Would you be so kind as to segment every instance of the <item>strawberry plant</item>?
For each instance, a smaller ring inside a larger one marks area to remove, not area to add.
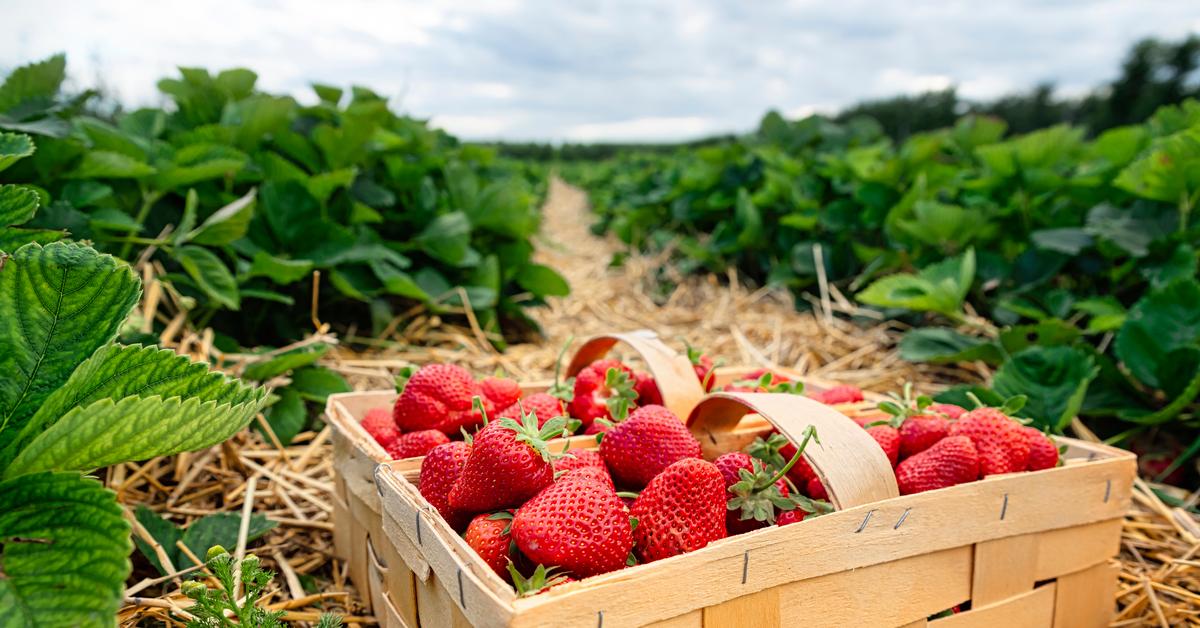
[[[43,209],[17,237],[87,239],[102,251],[130,260],[145,256],[162,264],[173,287],[189,299],[191,320],[199,326],[214,325],[220,346],[257,345],[299,338],[312,327],[310,305],[319,270],[319,317],[339,324],[379,330],[416,304],[446,315],[470,306],[480,324],[500,343],[504,332],[530,324],[521,309],[568,290],[558,273],[532,261],[530,238],[538,228],[532,172],[496,158],[492,150],[460,144],[455,138],[390,110],[386,99],[363,87],[344,90],[314,84],[314,103],[259,91],[254,72],[239,68],[212,74],[203,69],[181,68],[179,77],[160,80],[158,89],[173,103],[170,109],[144,108],[105,118],[84,112],[89,94],[67,99],[60,92],[66,61],[60,56],[15,70],[0,88],[0,129],[17,129],[38,137],[0,135],[0,167],[19,156],[32,156],[6,171],[11,181],[28,184]],[[4,227],[23,221],[3,215]]]
[[[6,224],[0,233],[0,369],[0,593],[0,625],[110,625],[130,570],[130,529],[114,494],[87,473],[109,465],[203,448],[226,439],[244,427],[266,402],[266,390],[241,384],[171,351],[114,342],[120,327],[141,296],[141,285],[127,264],[79,243],[37,242],[57,236],[8,226],[26,222],[38,209],[40,192],[29,198],[26,187],[5,185],[0,200],[0,215]],[[0,160],[16,161],[11,152]]]

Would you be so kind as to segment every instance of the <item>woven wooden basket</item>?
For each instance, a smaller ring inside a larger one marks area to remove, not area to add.
[[[386,565],[396,565],[395,551],[383,529],[383,515],[375,474],[377,465],[392,462],[390,456],[361,426],[361,421],[371,408],[394,405],[396,394],[392,389],[331,395],[327,403],[326,419],[333,428],[335,481],[334,520],[335,551],[349,566],[351,579],[367,601],[382,618],[382,574],[391,573]],[[688,360],[664,344],[651,331],[637,331],[596,336],[582,343],[565,370],[572,377],[593,361],[603,357],[620,343],[637,353],[658,383],[665,405],[681,417],[686,417],[705,395]],[[415,594],[396,593],[395,603],[401,616],[408,618],[409,625],[416,626]],[[756,369],[752,367],[725,367],[716,369],[715,382],[722,385],[742,378]],[[780,373],[804,381],[809,390],[824,390],[830,384],[777,369]],[[551,385],[550,381],[521,382],[524,395],[544,391]],[[571,439],[572,446],[594,445],[594,437],[578,436]],[[873,402],[843,407],[849,412],[874,408]],[[408,571],[403,568],[394,566],[392,571]],[[418,457],[412,467],[420,469]],[[392,580],[404,578],[393,574]]]
[[[773,527],[724,539],[696,552],[566,584],[539,595],[522,599],[484,564],[415,489],[419,458],[379,466],[376,480],[384,510],[382,527],[392,550],[373,566],[379,616],[390,626],[588,626],[730,627],[735,626],[1029,626],[1034,627],[1105,626],[1112,613],[1116,571],[1109,560],[1118,550],[1123,514],[1129,505],[1136,468],[1135,456],[1118,449],[1066,439],[1065,465],[1043,471],[1005,475],[917,495],[899,497],[890,465],[874,441],[842,412],[797,395],[717,393],[702,399],[687,420],[709,457],[775,427],[795,440],[807,424],[816,426],[822,443],[804,454],[824,484],[837,512],[784,527]],[[927,617],[969,602],[968,611],[930,621]],[[579,441],[571,445],[590,448],[595,443]]]

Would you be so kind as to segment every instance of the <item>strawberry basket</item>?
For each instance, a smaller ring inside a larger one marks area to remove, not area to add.
[[[386,615],[389,605],[405,625],[417,626],[418,593],[429,599],[437,589],[419,587],[428,580],[429,565],[409,550],[405,561],[398,552],[411,549],[406,542],[399,549],[392,543],[403,539],[385,533],[376,468],[382,464],[406,465],[419,470],[420,458],[393,462],[392,457],[360,424],[370,410],[393,405],[398,397],[393,389],[330,395],[325,418],[333,428],[335,487],[333,510],[335,549],[348,566],[350,578],[380,618]],[[601,335],[588,339],[576,350],[564,372],[571,377],[621,345],[638,356],[656,383],[664,405],[680,417],[686,417],[706,394],[688,358],[662,343],[653,332],[639,331]],[[739,430],[706,443],[707,448],[723,448],[750,440],[771,426],[761,421],[749,421]],[[754,367],[717,367],[713,372],[713,383],[718,386],[738,381],[761,370]],[[830,384],[775,368],[774,372],[803,382],[809,391],[829,389]],[[839,410],[851,415],[875,412],[873,401],[838,405]],[[545,380],[519,383],[525,396],[548,390],[554,382]],[[555,445],[584,448],[596,446],[594,436],[574,436]],[[432,608],[433,600],[425,599],[425,608]],[[385,600],[384,591],[390,591],[391,600]]]
[[[491,570],[415,488],[421,460],[407,459],[380,465],[374,474],[383,510],[382,529],[393,551],[373,566],[383,590],[375,596],[379,618],[389,626],[669,626],[673,627],[822,625],[921,626],[1104,626],[1110,617],[1117,572],[1108,562],[1118,549],[1123,514],[1129,505],[1136,466],[1134,455],[1114,448],[1063,438],[1064,465],[1039,471],[989,476],[981,480],[901,497],[889,462],[873,439],[842,411],[797,395],[774,393],[712,393],[688,412],[687,426],[703,444],[706,459],[731,450],[772,429],[797,442],[808,425],[817,428],[820,442],[802,454],[827,491],[834,513],[724,538],[696,551],[556,586],[533,597],[518,597],[511,586]],[[594,439],[572,439],[571,449],[595,448]],[[937,619],[932,615],[969,604],[969,610]]]

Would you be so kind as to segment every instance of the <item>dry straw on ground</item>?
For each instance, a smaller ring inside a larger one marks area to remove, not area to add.
[[[797,312],[789,295],[770,289],[745,290],[734,273],[724,278],[675,276],[660,257],[630,256],[620,268],[608,267],[617,243],[591,235],[584,193],[555,180],[551,186],[538,253],[541,262],[559,269],[572,284],[572,295],[533,312],[546,334],[540,342],[514,345],[502,354],[493,349],[485,331],[470,319],[463,327],[417,311],[398,321],[364,353],[339,346],[322,362],[345,376],[357,389],[388,388],[397,369],[441,360],[459,363],[481,373],[500,371],[523,380],[550,376],[559,348],[569,339],[618,330],[651,329],[680,348],[685,340],[729,364],[788,367],[811,375],[883,392],[897,389],[910,380],[926,391],[963,381],[986,381],[991,375],[983,364],[961,369],[915,365],[900,360],[895,350],[903,325],[869,319],[832,286],[822,282],[811,312]],[[346,575],[346,565],[332,556],[330,447],[326,430],[303,434],[285,449],[271,436],[249,431],[207,451],[113,467],[106,478],[130,510],[142,503],[184,525],[211,512],[264,513],[281,524],[250,549],[281,574],[267,603],[288,611],[287,619],[313,622],[322,609],[342,613],[348,622],[369,622]],[[1197,494],[1159,487],[1184,505],[1170,508],[1147,484],[1139,481],[1126,522],[1121,555],[1120,613],[1114,626],[1200,625],[1200,520],[1187,509],[1197,502]],[[175,296],[154,280],[153,267],[142,265],[149,285],[142,310],[166,324],[162,344],[238,372],[242,358],[213,351],[210,333],[188,333]],[[139,571],[130,582],[121,625],[136,625],[150,618],[176,625],[191,601],[178,593],[179,578],[144,579]],[[323,329],[309,341],[338,342]],[[1076,421],[1076,435],[1096,438]],[[173,566],[181,573],[197,570],[192,564]]]

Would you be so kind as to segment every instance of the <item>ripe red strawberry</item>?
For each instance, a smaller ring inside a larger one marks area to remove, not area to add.
[[[949,434],[950,422],[938,415],[923,414],[907,417],[899,427],[900,443],[900,456],[902,460],[927,449]]]
[[[424,456],[435,447],[450,442],[449,438],[443,433],[437,430],[423,430],[423,431],[407,433],[400,436],[388,450],[389,455],[394,459],[400,459]]]
[[[1027,464],[1027,470],[1032,471],[1047,469],[1057,466],[1059,459],[1059,452],[1056,444],[1043,432],[1033,427],[1026,426],[1022,428],[1030,448],[1030,452]]]
[[[449,435],[458,434],[461,428],[473,426],[482,421],[482,415],[473,408],[473,398],[481,392],[468,371],[460,366],[448,364],[432,364],[420,368],[408,380],[393,409],[393,416],[398,427],[406,432],[437,429]],[[489,412],[493,409],[492,403],[488,398],[483,398],[485,410]]]
[[[520,419],[522,411],[526,413],[533,414],[537,417],[539,426],[544,425],[546,421],[566,414],[563,402],[558,398],[546,393],[534,393],[504,408],[497,414],[498,418],[507,418]]]
[[[951,420],[956,420],[968,411],[964,408],[955,404],[937,403],[933,403],[927,408],[931,412],[938,413],[946,416]]]
[[[799,522],[804,520],[809,513],[799,508],[798,508],[780,513],[776,518],[777,525],[782,526]]]
[[[465,516],[450,507],[448,497],[449,493],[459,477],[471,451],[471,447],[467,442],[453,441],[436,447],[427,453],[421,464],[418,489],[421,494],[441,515],[453,528],[458,529],[467,522]]]
[[[599,452],[591,449],[575,449],[570,450],[561,457],[555,460],[554,465],[555,471],[566,471],[588,467],[594,467],[607,470],[603,460]]]
[[[939,441],[931,447],[901,462],[896,469],[896,478],[900,493],[906,495],[943,488],[975,480],[980,476],[980,460],[975,446],[970,438],[960,435],[951,435]]]
[[[657,475],[673,463],[683,458],[701,458],[701,445],[682,422],[669,410],[662,406],[652,405],[638,408],[625,420],[615,425],[606,432],[600,442],[599,452],[618,484],[639,488],[645,486]]]
[[[508,564],[513,558],[511,531],[513,515],[511,511],[501,511],[494,513],[486,513],[475,516],[468,525],[464,535],[465,542],[503,579],[508,579]]]
[[[698,458],[684,458],[672,464],[650,482],[634,503],[629,514],[638,521],[634,534],[636,550],[645,563],[696,550],[725,537],[726,490],[720,470],[713,464]]]
[[[381,407],[369,410],[360,424],[385,450],[393,446],[400,434],[392,415],[391,408]]]
[[[713,463],[721,472],[728,495],[727,503],[739,494],[732,489],[744,479],[741,472],[744,471],[752,477],[758,476],[763,469],[762,463],[743,452],[730,452],[717,457]],[[768,525],[773,518],[775,506],[769,496],[759,500],[762,504],[764,519],[742,517],[743,508],[740,504],[751,494],[759,491],[746,491],[747,495],[726,512],[726,528],[729,535],[739,534],[759,529]],[[774,483],[779,498],[785,499],[790,495],[786,481],[782,478]],[[768,478],[775,473],[767,473]]]
[[[582,578],[623,568],[633,544],[633,533],[628,511],[612,487],[574,470],[566,478],[546,488],[520,507],[512,523],[512,536],[518,548],[535,563],[556,565]]]
[[[862,401],[864,398],[862,390],[856,386],[850,385],[838,385],[823,391],[811,393],[810,397],[815,400],[828,405],[834,405]]]
[[[900,432],[895,428],[888,425],[877,425],[866,428],[867,433],[879,444],[893,467],[897,464],[901,442]]]
[[[704,388],[706,392],[711,392],[715,386],[714,360],[708,355],[699,350],[694,348],[689,344],[687,347],[687,356],[692,365],[697,378]]]
[[[498,419],[489,423],[475,435],[470,455],[458,480],[449,494],[450,505],[456,510],[471,513],[477,513],[519,506],[553,482],[552,456],[546,441],[562,434],[566,420],[561,417],[549,420],[539,430],[536,417],[526,414],[521,423],[509,418]]]
[[[612,409],[623,407],[627,410],[633,406],[637,394],[634,390],[633,374],[630,368],[616,359],[597,360],[579,372],[575,380],[572,399],[569,406],[571,416],[580,420],[585,428],[589,426],[598,418],[609,419],[613,418]]]
[[[981,477],[988,475],[1024,471],[1028,464],[1030,447],[1020,424],[1013,420],[996,408],[981,407],[965,414],[953,424],[949,432],[950,436],[966,436],[971,439],[978,453]]]
[[[636,401],[637,405],[661,405],[663,402],[661,393],[653,376],[648,373],[641,371],[635,371],[633,375],[634,377],[634,390],[637,395]]]
[[[585,478],[598,481],[616,490],[613,481],[609,473],[605,467],[586,466],[567,471],[562,474],[557,476],[556,482],[569,481]]]
[[[808,480],[805,485],[805,491],[808,496],[815,500],[829,500],[826,489],[818,477],[813,477]]]
[[[515,404],[523,396],[519,383],[512,379],[496,377],[486,377],[479,384],[479,389],[482,396],[491,401],[495,408],[506,408]]]

